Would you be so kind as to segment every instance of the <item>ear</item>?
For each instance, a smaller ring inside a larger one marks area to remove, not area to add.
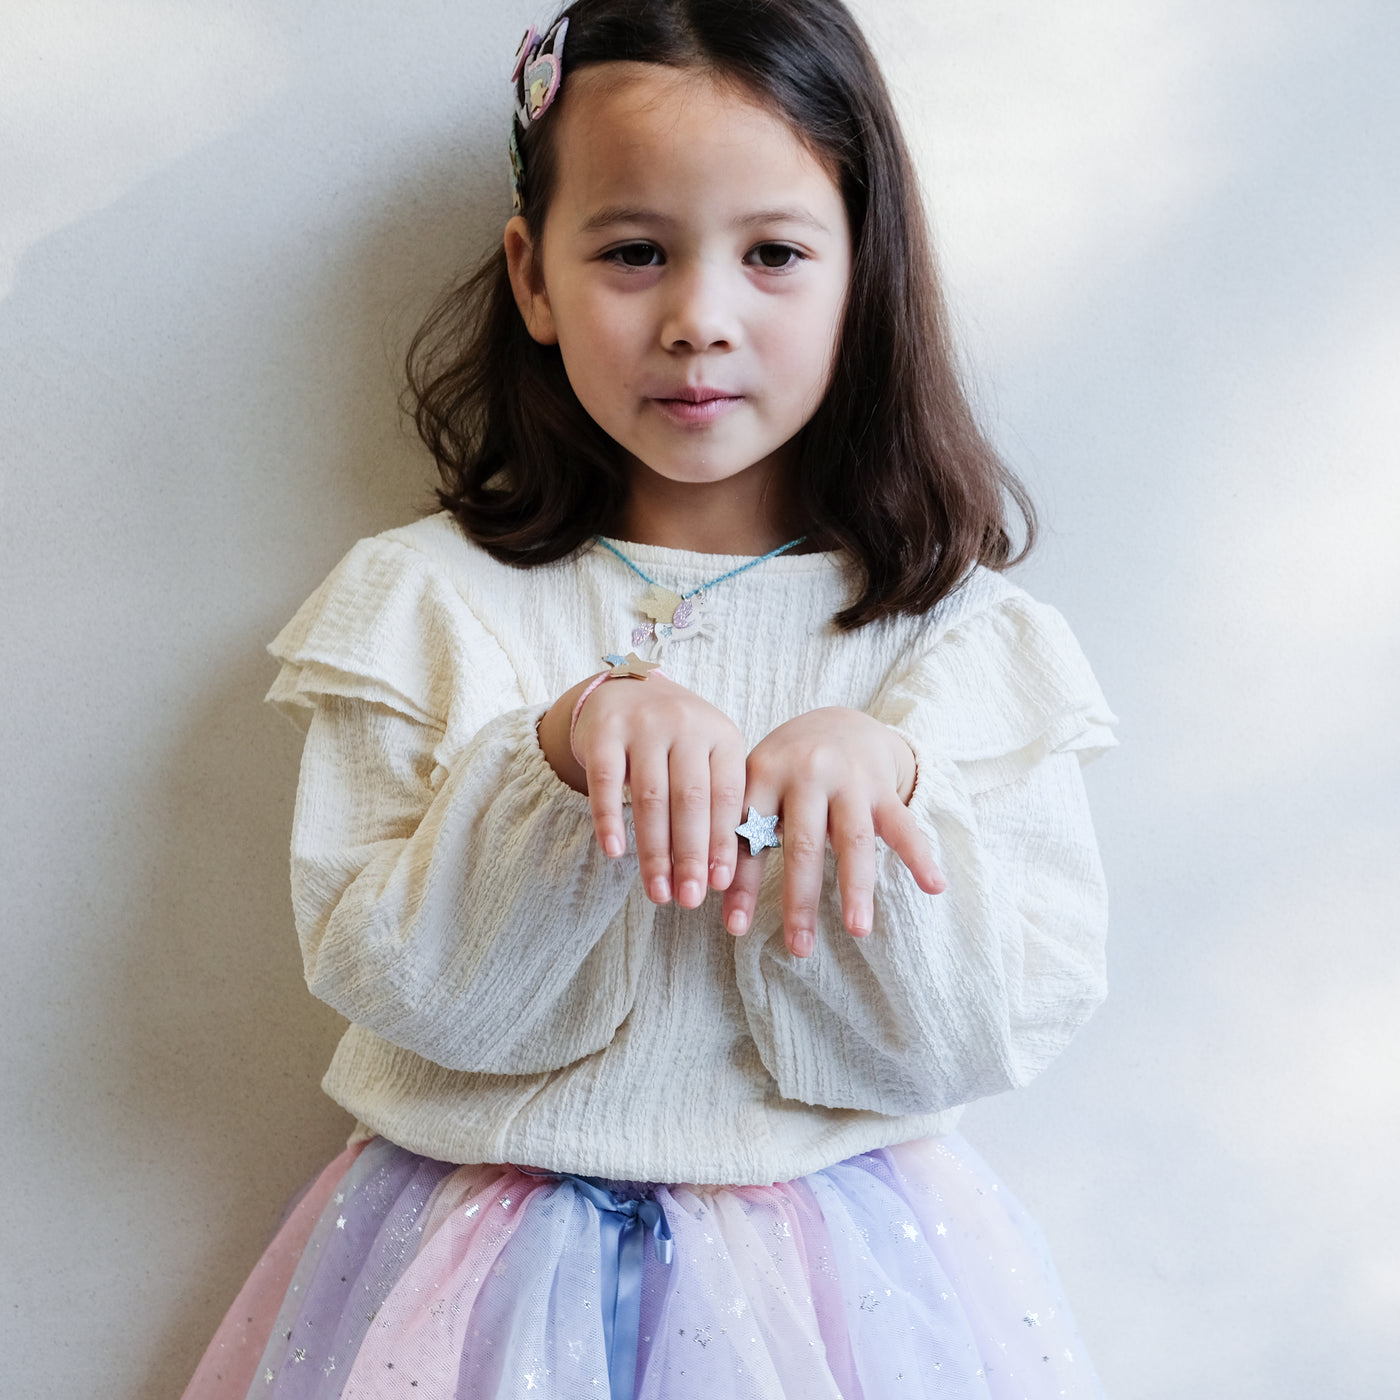
[[[523,217],[516,215],[508,221],[504,234],[504,248],[512,290],[519,311],[531,337],[541,344],[556,344],[558,339],[535,245]]]

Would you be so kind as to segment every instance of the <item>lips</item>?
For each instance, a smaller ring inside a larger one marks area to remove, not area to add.
[[[721,388],[702,386],[680,386],[663,394],[653,396],[652,400],[662,412],[675,421],[685,424],[707,424],[725,415],[743,402],[743,396]]]

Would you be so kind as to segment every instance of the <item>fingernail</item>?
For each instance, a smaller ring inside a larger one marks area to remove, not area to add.
[[[713,887],[722,890],[727,888],[732,876],[732,870],[726,865],[718,864],[713,867],[712,873],[713,879]]]
[[[703,897],[703,889],[698,881],[687,879],[680,885],[679,902],[684,906],[692,908],[698,906]]]
[[[604,846],[605,853],[610,857],[616,857],[622,855],[624,848],[624,842],[615,834],[611,834],[605,839]]]
[[[858,938],[863,938],[870,932],[869,928],[859,925],[852,925],[849,930],[851,936]]]
[[[809,930],[799,930],[793,934],[793,952],[795,956],[805,958],[812,953],[814,945],[814,936]]]
[[[747,931],[749,923],[748,918],[744,911],[736,909],[730,915],[727,923],[727,927],[730,933],[735,936],[741,936]]]
[[[648,887],[650,896],[655,903],[662,904],[669,902],[670,898],[670,883],[664,876],[658,876],[651,881]]]

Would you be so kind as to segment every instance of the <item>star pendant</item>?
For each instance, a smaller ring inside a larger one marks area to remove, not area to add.
[[[782,844],[776,833],[776,826],[779,818],[776,814],[771,816],[760,816],[756,808],[749,806],[747,820],[735,829],[736,834],[747,839],[750,847],[750,854],[755,856],[766,847],[778,848]]]

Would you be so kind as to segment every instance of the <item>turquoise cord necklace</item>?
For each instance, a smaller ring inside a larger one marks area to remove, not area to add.
[[[659,650],[669,643],[701,635],[703,628],[702,608],[708,591],[804,543],[807,537],[801,536],[739,566],[680,593],[665,587],[652,578],[634,562],[603,537],[595,535],[594,540],[617,558],[650,587],[638,600],[638,606],[648,622],[634,628],[631,639],[633,647],[651,642]]]

